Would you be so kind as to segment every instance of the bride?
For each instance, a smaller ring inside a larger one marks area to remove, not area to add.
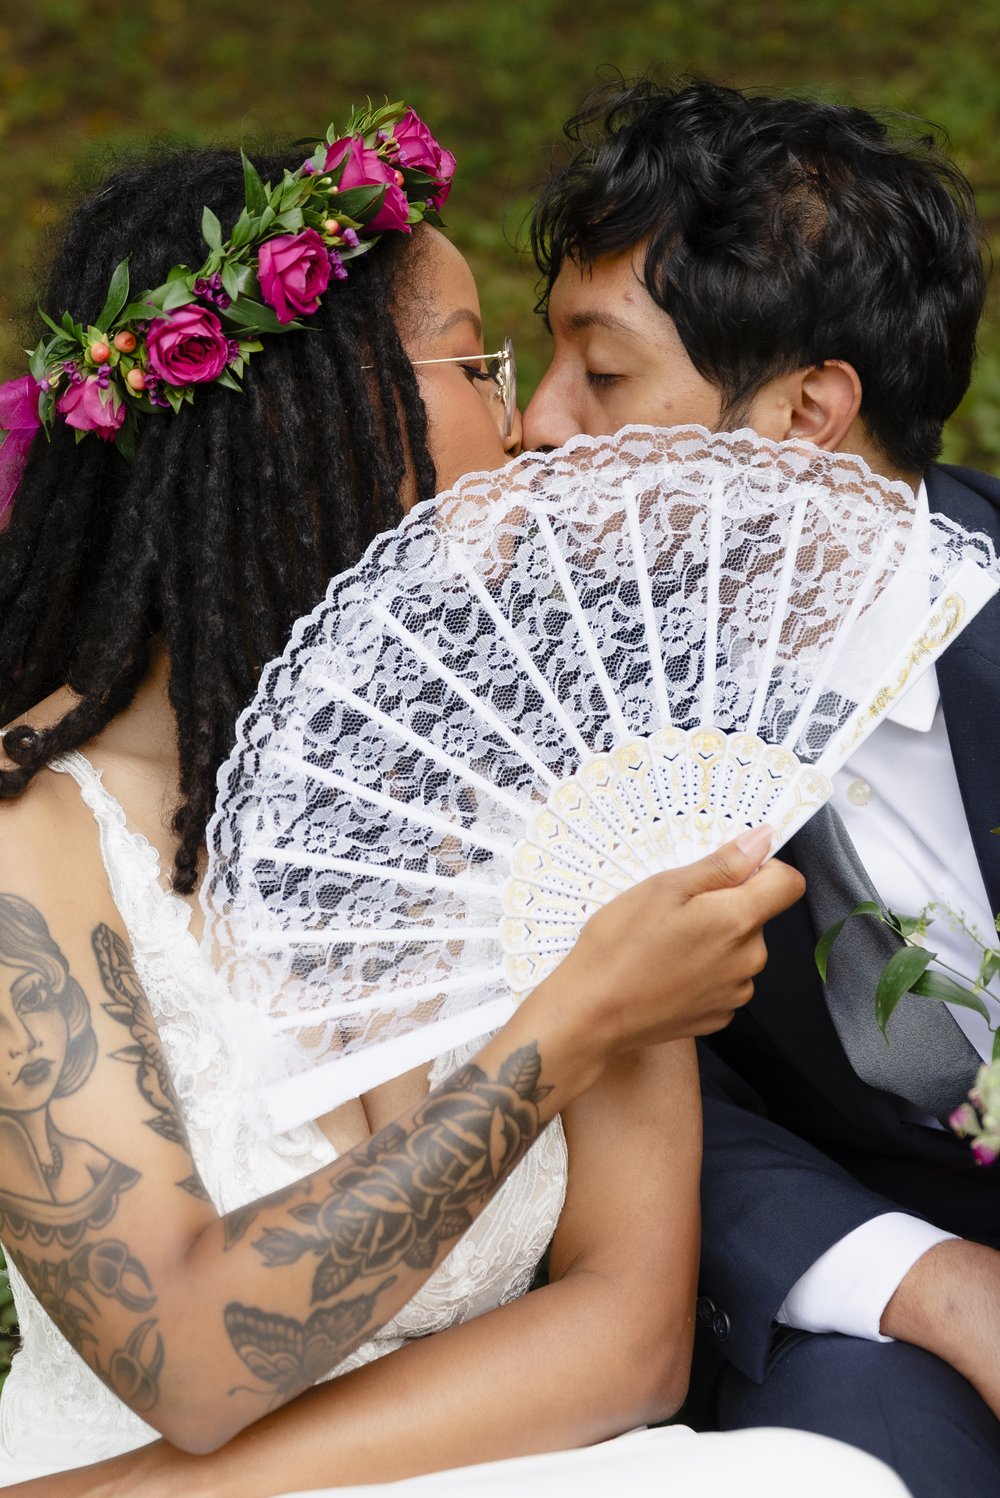
[[[0,782],[0,933],[0,1030],[7,1115],[19,1146],[0,1157],[0,1232],[23,1339],[0,1403],[0,1482],[26,1494],[259,1493],[421,1478],[461,1491],[463,1466],[512,1461],[471,1475],[472,1486],[552,1487],[573,1463],[573,1485],[695,1479],[700,1491],[782,1492],[783,1471],[814,1492],[900,1493],[898,1482],[870,1458],[819,1438],[773,1433],[697,1438],[677,1428],[606,1439],[673,1415],[686,1394],[697,1259],[700,1122],[691,1036],[723,1026],[765,960],[760,926],[802,893],[798,874],[764,857],[767,830],[621,896],[590,922],[572,953],[491,1039],[375,1089],[308,1127],[266,1144],[251,1128],[241,1067],[226,1039],[226,997],[202,950],[198,893],[216,776],[263,667],[336,574],[411,505],[470,470],[498,467],[519,442],[519,415],[484,358],[477,295],[465,261],[429,223],[449,190],[453,161],[414,114],[401,109],[357,120],[302,166],[281,156],[246,166],[233,151],[171,152],[113,175],[71,218],[42,304],[53,317],[20,393],[50,430],[34,439],[0,546],[0,720],[7,722]],[[66,993],[72,988],[89,1043],[68,1069]],[[548,1244],[549,1284],[525,1295]],[[88,1190],[64,1188],[88,1160]]]

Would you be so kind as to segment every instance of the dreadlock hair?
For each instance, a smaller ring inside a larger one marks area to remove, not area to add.
[[[56,724],[43,730],[15,727],[3,736],[4,749],[17,768],[0,771],[0,797],[15,797],[51,758],[86,743],[128,705],[148,668],[150,642],[158,635],[169,657],[169,699],[176,715],[180,768],[173,885],[182,894],[193,891],[218,768],[231,748],[237,715],[253,696],[262,667],[283,650],[293,622],[319,602],[330,577],[355,563],[373,537],[402,519],[400,491],[408,470],[422,499],[436,491],[424,407],[394,319],[420,244],[415,236],[387,235],[371,253],[352,262],[349,280],[332,284],[307,329],[271,339],[246,370],[243,395],[206,384],[180,413],[142,417],[133,461],[126,462],[111,444],[89,437],[78,445],[65,423],[34,442],[0,551],[0,723],[8,722],[63,685],[81,699]],[[201,263],[201,208],[212,206],[227,233],[244,203],[243,173],[237,150],[169,150],[117,172],[71,217],[41,304],[57,319],[65,308],[86,325],[98,316],[115,265],[128,254],[132,287],[156,286],[175,263]],[[286,161],[265,156],[254,162],[265,179],[278,180]]]
[[[586,268],[598,258],[641,245],[646,251],[641,276],[652,299],[672,319],[694,368],[721,392],[725,425],[740,425],[748,402],[770,379],[839,358],[855,367],[863,388],[861,416],[872,439],[902,472],[921,471],[940,452],[942,428],[969,386],[986,286],[980,228],[970,183],[936,145],[927,122],[883,121],[862,110],[837,104],[751,95],[700,80],[666,88],[645,78],[630,83],[619,77],[591,93],[565,130],[572,158],[549,178],[534,209],[530,241],[543,278],[541,310],[566,259]]]

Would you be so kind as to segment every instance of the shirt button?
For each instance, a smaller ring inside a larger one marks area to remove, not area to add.
[[[702,1296],[698,1298],[697,1309],[698,1319],[704,1324],[710,1327],[716,1314],[716,1307],[714,1302],[707,1296]]]
[[[851,804],[857,807],[867,806],[872,798],[872,787],[865,781],[859,778],[852,781],[847,790],[847,797]]]
[[[731,1322],[729,1317],[724,1311],[717,1311],[712,1321],[712,1330],[715,1337],[720,1343],[728,1340],[731,1333]]]

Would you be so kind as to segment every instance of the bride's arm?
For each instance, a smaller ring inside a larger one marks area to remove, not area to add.
[[[131,1498],[265,1498],[283,1490],[390,1480],[431,1470],[596,1442],[635,1425],[665,1418],[679,1406],[687,1389],[698,1253],[699,1092],[692,1045],[678,1041],[623,1058],[563,1114],[572,1164],[566,1203],[552,1246],[549,1285],[517,1301],[406,1347],[304,1395],[208,1456],[189,1456],[162,1442],[128,1456],[44,1483],[45,1498],[102,1498],[128,1490]]]
[[[773,863],[742,885],[754,862],[733,845],[708,861],[639,885],[595,916],[571,954],[476,1059],[365,1146],[259,1205],[252,1227],[240,1212],[220,1220],[198,1187],[157,1036],[113,909],[102,920],[74,888],[60,892],[48,866],[32,886],[26,857],[18,866],[23,896],[2,895],[6,917],[0,974],[9,997],[4,1018],[19,1058],[10,1076],[4,1111],[17,1110],[52,1183],[51,1193],[23,1196],[0,1168],[0,1235],[29,1282],[84,1357],[128,1404],[175,1443],[195,1452],[212,1450],[313,1383],[394,1315],[424,1282],[551,1117],[592,1085],[612,1057],[641,1042],[716,1028],[749,993],[748,978],[763,963],[760,924],[801,892],[799,876]],[[44,1105],[51,1109],[54,1135],[38,1124]]]

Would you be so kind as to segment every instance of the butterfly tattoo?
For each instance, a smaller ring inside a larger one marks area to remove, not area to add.
[[[226,1330],[233,1348],[254,1377],[266,1387],[262,1389],[233,1388],[230,1392],[272,1393],[270,1408],[274,1408],[306,1389],[330,1371],[356,1346],[373,1320],[376,1300],[397,1281],[390,1275],[371,1292],[312,1313],[305,1322],[233,1302],[224,1311]]]

